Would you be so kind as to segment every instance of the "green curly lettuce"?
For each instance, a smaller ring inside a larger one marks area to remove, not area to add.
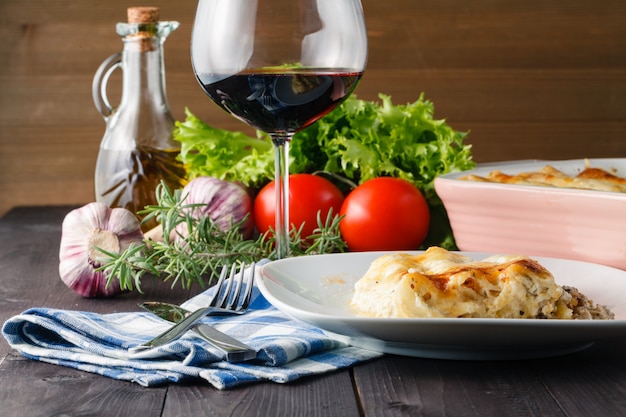
[[[465,170],[474,167],[471,154],[471,146],[462,144],[467,134],[453,130],[444,120],[434,120],[434,107],[432,102],[424,100],[423,95],[415,102],[404,105],[393,105],[390,96],[379,94],[381,104],[350,98],[335,110],[308,128],[294,135],[292,154],[297,161],[299,148],[308,161],[314,161],[315,169],[342,175],[358,184],[378,176],[392,176],[406,179],[415,185],[429,196],[434,193],[434,179],[441,174]]]
[[[379,94],[380,103],[361,100],[352,95],[334,110],[310,126],[294,135],[290,152],[290,172],[294,173],[323,171],[347,179],[357,185],[375,177],[388,176],[403,178],[412,183],[424,193],[431,211],[431,230],[423,246],[437,245],[451,249],[456,248],[445,209],[434,188],[434,179],[441,174],[474,168],[470,145],[463,143],[468,133],[456,131],[443,120],[434,119],[434,104],[424,99],[423,93],[416,102],[394,106],[390,96]],[[185,123],[178,122],[174,138],[182,144],[181,158],[191,176],[208,175],[241,182],[256,188],[273,179],[273,152],[270,138],[259,131],[256,139],[243,134],[216,129],[208,126],[188,112]]]

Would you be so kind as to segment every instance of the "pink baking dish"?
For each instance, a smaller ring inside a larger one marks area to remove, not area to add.
[[[481,164],[473,170],[443,175],[435,180],[435,187],[446,208],[457,245],[461,250],[551,257],[587,261],[606,265],[626,270],[626,194],[599,191],[465,181],[458,178],[470,174],[484,176],[495,169],[511,174],[538,170],[548,164],[572,176],[585,168],[585,160],[581,160],[543,161],[539,160]],[[591,166],[612,170],[619,176],[626,177],[626,159],[589,159]]]

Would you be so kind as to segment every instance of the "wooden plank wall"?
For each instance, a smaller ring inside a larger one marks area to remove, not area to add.
[[[467,143],[472,143],[476,162],[532,158],[561,159],[587,157],[626,157],[626,2],[622,0],[465,0],[362,0],[367,20],[370,48],[368,70],[356,94],[362,99],[375,100],[379,92],[391,95],[397,104],[416,100],[422,91],[435,105],[437,118],[445,118],[457,130],[471,130]],[[105,126],[91,99],[91,82],[96,69],[107,56],[121,49],[121,42],[115,31],[115,23],[124,20],[126,7],[140,4],[117,0],[34,0],[2,1],[0,8],[0,215],[11,207],[21,205],[83,204],[93,200],[93,172],[98,148]],[[246,130],[209,101],[197,85],[190,67],[189,42],[196,0],[155,0],[147,4],[161,6],[163,20],[178,20],[182,25],[165,43],[168,97],[173,115],[181,120],[186,106],[206,121],[219,127]]]

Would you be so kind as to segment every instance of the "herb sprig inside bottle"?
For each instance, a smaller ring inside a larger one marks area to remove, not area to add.
[[[141,293],[141,282],[144,277],[155,277],[166,282],[171,282],[172,287],[180,285],[185,289],[197,284],[204,288],[212,282],[224,265],[276,258],[275,245],[272,231],[251,239],[243,232],[248,221],[247,216],[236,222],[231,222],[230,226],[219,225],[209,216],[198,216],[194,214],[202,204],[186,203],[186,197],[181,190],[172,191],[162,183],[156,189],[157,204],[148,206],[138,214],[144,216],[144,222],[155,218],[160,224],[164,238],[161,242],[147,238],[140,244],[133,243],[125,250],[119,253],[113,253],[100,249],[109,258],[97,270],[104,272],[110,285],[117,279],[122,290],[137,290]],[[301,230],[292,230],[290,242],[292,256],[298,256],[325,253],[342,252],[346,250],[346,245],[340,236],[339,227],[340,217],[330,211],[326,219],[318,218],[318,226],[311,236],[301,237]]]

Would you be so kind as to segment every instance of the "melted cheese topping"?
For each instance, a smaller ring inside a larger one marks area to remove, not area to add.
[[[467,175],[459,179],[473,181],[542,186],[549,186],[563,188],[571,188],[613,192],[626,193],[626,179],[613,174],[600,168],[595,168],[588,166],[576,176],[570,176],[549,165],[548,165],[537,171],[520,173],[515,175],[510,175],[497,170],[490,172],[487,176]]]
[[[433,246],[423,254],[413,255],[399,253],[386,255],[376,259],[362,278],[356,284],[350,307],[360,316],[385,318],[459,318],[463,317],[502,318],[571,318],[572,310],[558,302],[563,292],[562,288],[556,284],[552,274],[537,262],[527,257],[513,256],[493,256],[477,262],[466,256]]]

